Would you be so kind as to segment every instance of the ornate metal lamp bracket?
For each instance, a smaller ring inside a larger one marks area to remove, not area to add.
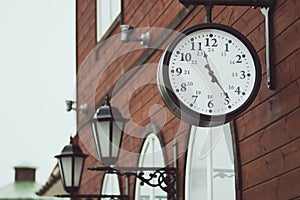
[[[185,7],[189,7],[191,5],[197,6],[200,5],[204,5],[206,9],[206,19],[207,23],[211,23],[212,10],[213,6],[217,5],[234,6],[251,6],[254,8],[260,7],[261,11],[265,18],[265,40],[266,46],[265,44],[266,50],[266,73],[267,85],[270,90],[274,89],[273,71],[274,67],[274,44],[273,40],[274,36],[273,32],[273,24],[274,26],[273,17],[274,9],[276,0],[179,0]]]
[[[177,139],[174,139],[174,145],[173,143],[174,153],[174,163],[173,167],[165,167],[161,168],[157,167],[112,167],[108,166],[102,167],[91,167],[87,170],[96,171],[104,171],[105,173],[116,174],[120,176],[126,176],[126,192],[125,199],[130,197],[130,177],[134,177],[140,180],[140,186],[146,184],[152,187],[159,187],[168,194],[168,199],[173,200],[177,200],[178,196],[178,146]]]
[[[178,176],[177,169],[174,167],[154,168],[156,167],[120,167],[116,168],[108,167],[91,167],[93,168],[88,168],[89,170],[94,171],[104,171],[111,174],[116,174],[120,176],[125,176],[128,178],[132,177],[132,176],[137,178],[141,181],[139,185],[143,185],[146,184],[152,187],[159,187],[168,194],[169,199],[174,200],[176,200],[177,194],[176,186]]]

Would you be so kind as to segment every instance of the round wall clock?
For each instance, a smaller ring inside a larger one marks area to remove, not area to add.
[[[167,107],[178,117],[187,123],[198,126],[216,126],[228,122],[246,110],[253,101],[258,92],[261,80],[261,67],[258,56],[254,48],[245,36],[230,27],[224,25],[211,23],[197,25],[184,30],[168,47],[161,58],[157,73],[157,77],[158,87],[162,98]]]

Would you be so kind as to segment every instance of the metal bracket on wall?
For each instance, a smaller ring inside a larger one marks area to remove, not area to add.
[[[204,5],[206,9],[206,19],[207,23],[211,23],[212,15],[212,10],[213,6],[217,5],[230,6],[251,6],[255,8],[260,7],[262,13],[265,17],[265,38],[266,46],[265,44],[266,54],[266,73],[267,85],[270,90],[274,89],[273,71],[274,67],[274,58],[273,25],[274,24],[273,17],[274,10],[275,4],[275,0],[179,0],[185,7],[189,7],[191,5],[197,6],[200,5]]]
[[[140,180],[140,185],[142,186],[146,184],[151,187],[156,187],[162,190],[167,193],[167,198],[170,200],[177,200],[178,198],[179,171],[178,170],[178,143],[176,137],[173,144],[174,156],[174,160],[173,167],[162,167],[164,168],[158,167],[112,167],[108,166],[104,167],[91,167],[87,170],[104,172],[110,174],[116,174],[119,176],[126,176],[126,195],[119,199],[129,200],[131,188],[130,190],[130,177],[134,177]]]
[[[95,171],[104,172],[108,174],[115,174],[119,176],[119,177],[124,176],[126,177],[126,193],[122,195],[90,194],[63,194],[55,195],[55,197],[64,198],[69,198],[72,200],[78,200],[83,199],[87,200],[98,199],[102,199],[102,198],[114,200],[130,200],[131,197],[130,192],[131,191],[130,186],[130,177],[134,177],[140,180],[140,186],[147,185],[154,188],[156,187],[162,190],[167,193],[168,200],[178,200],[178,186],[179,182],[178,180],[179,176],[178,165],[178,143],[176,137],[173,144],[174,156],[174,160],[173,167],[119,167],[115,166],[115,167],[110,166],[98,167],[89,167],[88,170]]]
[[[266,53],[266,67],[267,85],[270,90],[274,89],[274,85],[272,79],[273,74],[274,62],[274,43],[273,38],[274,40],[273,29],[273,14],[274,10],[273,6],[269,6],[271,7],[262,7],[261,10],[262,13],[265,17],[265,35],[266,47],[265,45]]]

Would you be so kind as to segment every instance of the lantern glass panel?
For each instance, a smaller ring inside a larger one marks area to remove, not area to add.
[[[68,187],[72,186],[72,157],[61,157],[60,160],[62,162],[59,162],[60,168],[61,169],[63,170],[61,171],[63,174],[64,178],[65,186]]]
[[[80,183],[80,182],[82,171],[84,159],[83,157],[75,157],[74,170],[74,185],[75,187],[79,187]]]
[[[122,138],[121,139],[122,135],[123,127],[124,123],[120,122],[113,122],[113,139],[112,144],[113,142],[112,149],[112,157],[118,157],[118,156],[120,145]]]
[[[110,125],[110,121],[101,121],[103,122],[96,121],[94,123],[96,130],[97,135],[96,135],[95,139],[97,143],[96,142],[96,147],[99,152],[98,153],[99,157],[100,155],[103,157],[108,157],[109,155],[109,141]]]
[[[61,179],[64,185],[65,182],[65,179],[63,173],[63,171],[62,166],[61,161],[62,163],[61,158],[58,159],[59,170],[61,175]]]

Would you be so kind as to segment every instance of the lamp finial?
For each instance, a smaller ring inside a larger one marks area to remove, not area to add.
[[[109,103],[110,100],[110,97],[108,93],[105,98],[105,105],[110,105],[110,101]]]

